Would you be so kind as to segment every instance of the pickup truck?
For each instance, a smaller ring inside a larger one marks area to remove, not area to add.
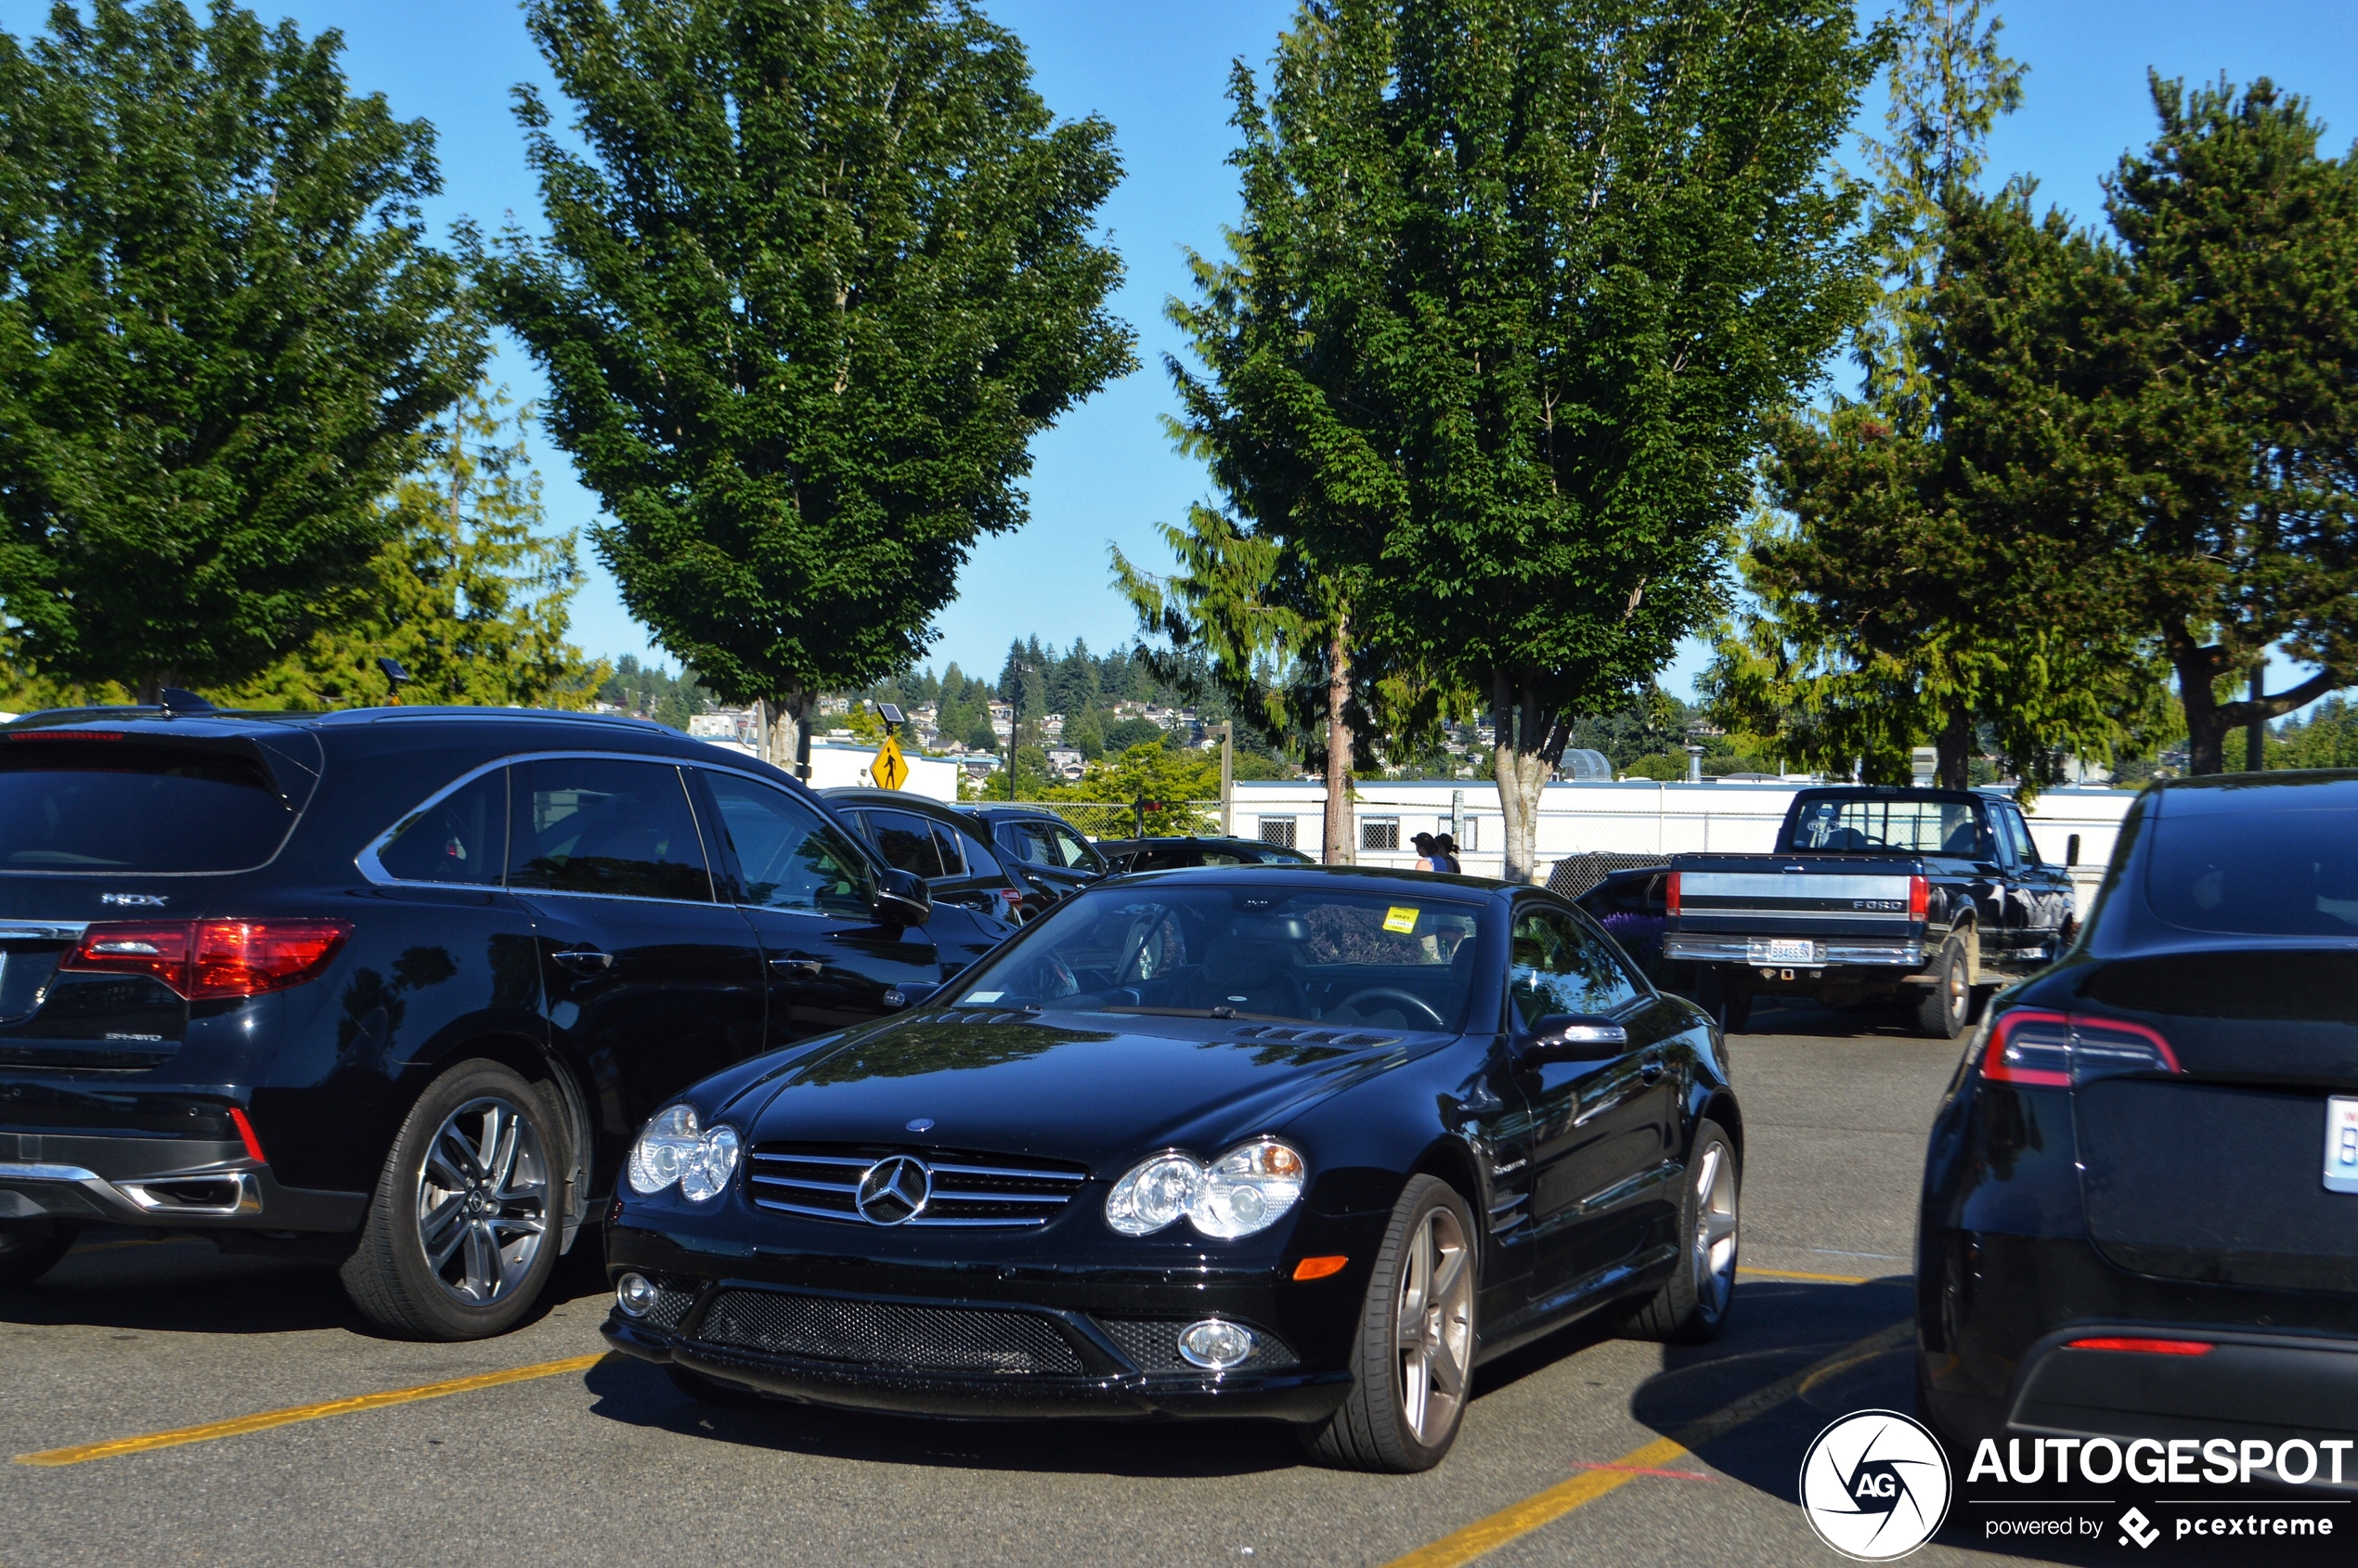
[[[1877,786],[1839,786],[1799,791],[1781,825],[1774,854],[1687,854],[1672,858],[1666,888],[1663,958],[1693,965],[1699,997],[1729,1031],[1742,1030],[1758,996],[1797,997],[1834,1006],[1889,998],[1911,1003],[1918,1030],[1936,1038],[1955,1038],[1973,1013],[1974,989],[2025,978],[2057,958],[2077,933],[2073,892],[2066,866],[2077,855],[2076,836],[2065,866],[2042,861],[2014,802],[1975,792]]]

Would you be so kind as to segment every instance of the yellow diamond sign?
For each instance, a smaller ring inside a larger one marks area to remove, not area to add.
[[[897,790],[901,787],[909,776],[910,770],[895,737],[887,735],[870,770],[871,775],[881,787]]]

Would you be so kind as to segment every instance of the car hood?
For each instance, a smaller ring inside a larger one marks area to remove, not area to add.
[[[986,1022],[927,1012],[857,1031],[763,1083],[768,1097],[750,1120],[752,1140],[930,1147],[1077,1161],[1104,1176],[1119,1173],[1105,1167],[1173,1146],[1207,1159],[1250,1134],[1276,1131],[1303,1107],[1406,1060],[1421,1037],[1410,1035],[1364,1046],[1236,1038],[1234,1029],[1192,1019],[1140,1019],[1108,1028],[1102,1016],[1045,1014],[1020,1020]]]

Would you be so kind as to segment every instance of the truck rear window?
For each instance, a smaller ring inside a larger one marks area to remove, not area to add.
[[[273,858],[296,818],[259,758],[216,749],[118,741],[12,738],[0,747],[0,872],[216,873],[245,870]]]
[[[1984,859],[1975,808],[1963,803],[1880,798],[1832,799],[1807,801],[1794,822],[1788,850],[1803,852],[1896,852],[1940,854]]]
[[[2216,810],[2172,800],[2154,825],[2145,894],[2154,912],[2171,926],[2201,931],[2249,935],[2348,937],[2358,933],[2358,810],[2343,808],[2296,810]]]

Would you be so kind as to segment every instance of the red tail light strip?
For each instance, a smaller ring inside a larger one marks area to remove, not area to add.
[[[1928,919],[1929,899],[1929,877],[1918,875],[1909,877],[1909,917],[1911,922],[1924,922]]]
[[[2068,1341],[2066,1349],[2187,1356],[2207,1354],[2215,1347],[2209,1342],[2180,1340],[2126,1337],[2093,1337]]]
[[[1666,914],[1675,917],[1680,914],[1681,895],[1681,873],[1674,871],[1669,874],[1666,884]]]
[[[171,923],[101,923],[89,926],[78,945],[58,964],[62,971],[149,975],[189,1001],[243,997],[286,989],[314,978],[351,934],[352,923],[336,920],[205,921]]]
[[[1993,1019],[1979,1068],[1986,1080],[2028,1086],[2068,1088],[2098,1078],[2130,1072],[2182,1072],[2179,1062],[2166,1038],[2147,1026],[2115,1018],[2021,1008],[2004,1013]]]
[[[258,1163],[268,1163],[257,1135],[243,1109],[232,1106],[229,1114],[243,1144],[248,1157]]]

